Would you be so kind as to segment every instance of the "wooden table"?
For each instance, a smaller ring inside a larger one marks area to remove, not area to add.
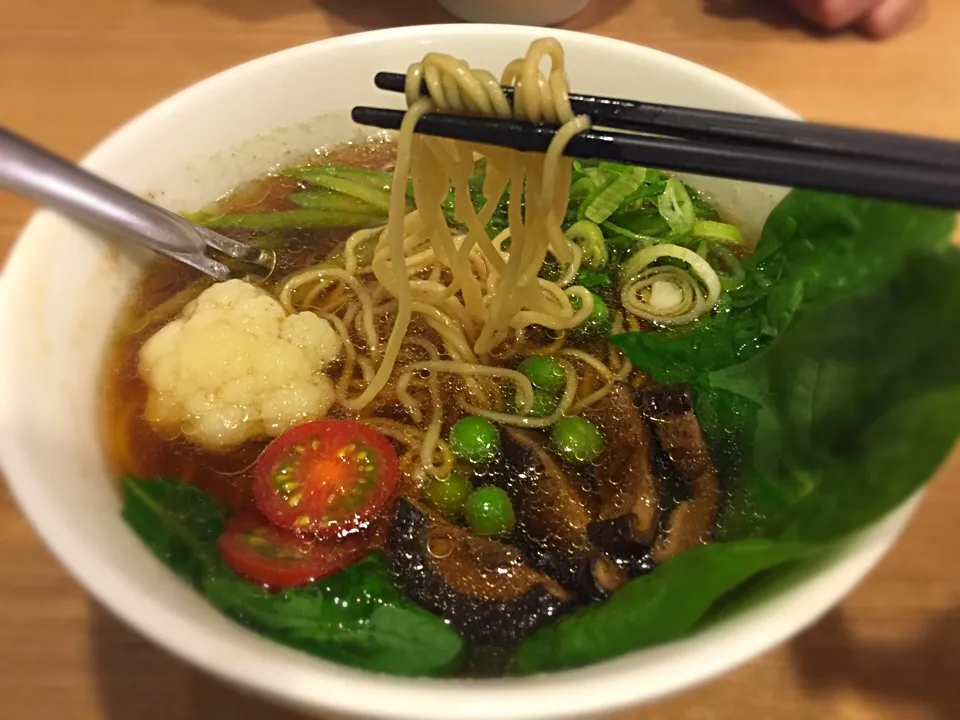
[[[0,0],[0,122],[76,159],[112,129],[174,91],[235,64],[293,45],[364,29],[449,21],[449,17],[429,0]],[[655,717],[659,720],[914,720],[960,718],[960,456],[939,477],[903,539],[868,580],[825,620],[793,642],[708,685],[644,711],[623,712],[619,720]],[[934,0],[924,25],[892,41],[877,44],[854,35],[823,37],[800,25],[773,0],[713,2],[697,0],[597,0],[567,27],[646,44],[714,68],[762,90],[808,117],[960,138],[960,41],[960,1]],[[156,649],[96,606],[49,555],[0,485],[0,716],[8,719],[107,720],[293,720],[293,716],[239,694]],[[33,208],[27,203],[0,195],[0,260]]]

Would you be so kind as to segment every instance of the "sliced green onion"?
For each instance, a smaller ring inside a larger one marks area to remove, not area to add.
[[[743,242],[743,237],[741,231],[734,225],[728,223],[706,220],[697,220],[694,225],[693,230],[693,236],[705,238],[731,244],[738,245]]]
[[[649,244],[662,242],[663,240],[659,238],[634,232],[609,221],[602,222],[602,227],[614,234],[631,240],[634,244],[638,243]]]
[[[599,195],[617,179],[613,177],[609,178],[604,178],[599,176],[595,178],[589,175],[586,176],[594,183],[594,187],[581,202],[577,211],[577,219],[584,219],[588,209]]]
[[[393,174],[389,172],[339,166],[330,164],[319,165],[296,168],[292,168],[284,173],[289,176],[316,185],[322,185],[323,178],[331,176],[344,178],[364,183],[376,189],[388,191],[392,185]]]
[[[289,200],[300,207],[310,209],[360,213],[367,214],[384,214],[380,207],[376,207],[363,200],[330,190],[317,190],[293,193],[288,196]]]
[[[645,178],[647,173],[646,169],[641,167],[609,161],[599,161],[597,167],[602,170],[616,174],[629,173],[636,173]]]
[[[571,186],[570,193],[570,198],[577,198],[589,195],[592,192],[597,189],[597,182],[592,178],[588,176],[583,176],[575,181]]]
[[[635,191],[624,199],[621,207],[625,209],[629,209],[638,201],[650,200],[651,202],[665,191],[666,185],[665,181],[655,181],[654,183],[646,182]]]
[[[382,213],[377,215],[323,210],[299,209],[294,210],[241,214],[232,214],[217,216],[198,214],[185,216],[189,219],[211,229],[243,229],[267,231],[273,230],[357,228],[383,223]]]
[[[721,281],[716,272],[706,260],[694,251],[674,244],[661,244],[644,248],[633,255],[624,264],[621,277],[621,302],[626,310],[637,316],[661,325],[681,325],[694,321],[715,307],[722,289]],[[664,257],[679,260],[689,266],[689,270],[671,265],[653,265]]]
[[[634,167],[631,172],[624,171],[615,175],[614,181],[604,188],[598,195],[593,198],[584,211],[584,218],[598,224],[606,220],[620,207],[624,200],[644,184],[646,173],[646,168]]]
[[[697,253],[709,262],[711,254],[721,260],[727,270],[720,275],[722,288],[728,292],[737,289],[743,284],[745,277],[745,271],[739,259],[729,248],[722,244],[705,240],[698,247]]]
[[[320,173],[314,176],[311,182],[318,186],[341,193],[347,196],[364,201],[383,213],[389,212],[390,194],[387,190],[373,187],[368,183],[336,175]]]
[[[575,222],[566,232],[566,237],[581,246],[582,252],[582,264],[589,268],[594,269],[602,267],[608,262],[609,256],[601,229],[595,223],[585,219]]]
[[[596,165],[591,167],[585,167],[583,171],[585,175],[597,183],[605,182],[611,179],[609,175],[601,170]]]
[[[671,178],[667,181],[664,193],[658,197],[658,210],[676,235],[684,235],[693,230],[696,219],[692,200],[682,182],[676,178]]]

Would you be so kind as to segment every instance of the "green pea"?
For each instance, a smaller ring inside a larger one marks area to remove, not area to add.
[[[481,536],[495,536],[507,533],[515,526],[515,513],[509,498],[502,489],[492,486],[485,486],[476,490],[467,498],[465,506],[465,516],[475,534]]]
[[[526,358],[519,366],[518,370],[529,379],[534,386],[548,392],[556,394],[563,390],[566,384],[566,372],[563,366],[552,356],[543,355]]]
[[[590,292],[593,299],[593,309],[590,315],[575,330],[587,334],[593,334],[606,329],[610,322],[611,315],[608,306],[599,296],[592,292]],[[576,295],[568,295],[569,300],[574,311],[579,311],[582,306],[582,301],[580,297]]]
[[[555,449],[560,456],[571,463],[587,463],[593,461],[602,453],[604,444],[602,436],[597,427],[583,417],[576,416],[562,418],[551,428],[551,439]]]
[[[530,417],[541,418],[552,414],[556,409],[559,403],[559,397],[554,394],[546,392],[538,388],[534,388],[533,395],[533,406],[531,411],[526,414]],[[520,414],[519,405],[517,401],[518,393],[515,397],[507,401],[507,412],[514,414]]]
[[[486,463],[495,457],[499,449],[499,432],[494,424],[483,418],[470,416],[460,420],[451,428],[449,438],[451,450],[454,455],[474,464]]]
[[[529,414],[533,417],[540,418],[551,415],[557,408],[559,401],[556,395],[546,392],[536,387],[533,394],[534,400],[532,410]]]
[[[454,470],[448,476],[434,478],[427,487],[425,493],[427,500],[442,514],[448,517],[458,516],[462,511],[466,500],[472,490],[472,486],[466,476]]]
[[[544,391],[538,388],[534,388],[533,395],[533,404],[532,411],[526,414],[526,416],[540,418],[545,417],[553,413],[556,409],[559,403],[559,396]],[[519,392],[513,397],[507,399],[506,407],[506,411],[511,414],[520,414],[518,399]]]

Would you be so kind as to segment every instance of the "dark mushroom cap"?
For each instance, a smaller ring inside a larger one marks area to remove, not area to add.
[[[442,617],[473,642],[500,645],[511,644],[561,613],[571,602],[571,596],[552,579],[525,564],[517,548],[493,540],[472,536],[465,530],[433,515],[413,501],[402,497],[396,501],[387,546],[391,569],[402,592],[415,602]]]

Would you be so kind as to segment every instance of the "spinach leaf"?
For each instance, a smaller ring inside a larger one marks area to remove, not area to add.
[[[158,557],[183,579],[197,585],[208,572],[218,558],[216,543],[225,525],[225,510],[217,501],[196,487],[168,479],[140,480],[128,474],[121,477],[121,485],[124,495],[123,517]]]
[[[213,604],[230,617],[272,638],[319,656],[364,669],[411,676],[445,674],[455,669],[463,644],[458,634],[433,615],[402,598],[394,585],[382,557],[375,554],[334,575],[301,588],[274,593],[240,579],[225,567],[207,579],[200,589]]]
[[[572,668],[615,657],[647,645],[675,639],[691,630],[718,598],[765,570],[810,555],[816,548],[805,544],[749,539],[727,543],[715,543],[694,548],[666,562],[652,573],[630,581],[603,604],[589,606],[538,631],[521,643],[514,656],[512,671],[522,675]]]
[[[954,215],[942,211],[889,202],[795,189],[773,210],[764,227],[756,250],[744,264],[746,280],[743,286],[730,294],[715,313],[691,327],[614,336],[611,341],[625,352],[632,362],[661,382],[682,381],[750,359],[786,330],[798,314],[868,290],[899,272],[906,255],[918,249],[942,247],[948,243],[954,224]]]
[[[960,433],[960,250],[953,248],[920,253],[906,260],[903,272],[867,294],[807,313],[774,346],[744,364],[709,374],[693,382],[698,391],[698,412],[710,441],[722,442],[723,433],[737,433],[742,456],[722,532],[729,538],[755,532],[765,536],[828,542],[874,520],[906,498],[930,477]]]
[[[462,638],[438,618],[403,598],[396,588],[381,556],[374,554],[344,570],[307,586],[275,593],[241,579],[224,564],[217,549],[217,540],[225,525],[225,511],[214,499],[195,487],[169,479],[141,480],[128,475],[121,480],[125,498],[123,516],[151,549],[172,570],[196,587],[212,604],[233,619],[273,639],[321,657],[368,670],[411,676],[445,675],[455,669],[462,653]]]
[[[530,636],[517,650],[515,671],[529,673],[580,666],[674,638],[689,631],[724,599],[743,600],[737,589],[757,574],[783,571],[786,563],[831,549],[831,543],[885,515],[926,482],[960,437],[960,250],[950,246],[913,252],[900,259],[901,272],[852,297],[837,293],[835,302],[811,303],[769,347],[747,362],[693,378],[698,419],[732,487],[717,542],[682,554],[642,578],[631,581],[606,602],[574,614]]]

